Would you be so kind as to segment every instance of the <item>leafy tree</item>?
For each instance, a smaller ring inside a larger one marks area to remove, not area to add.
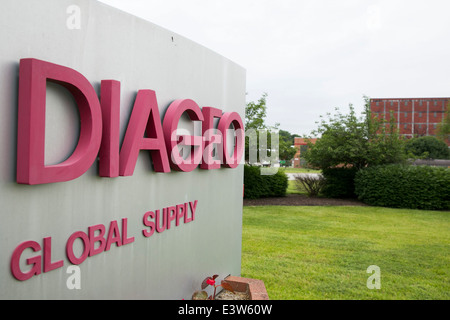
[[[245,145],[245,160],[248,164],[251,159],[252,161],[256,160],[259,147],[259,140],[257,130],[266,130],[265,120],[267,113],[267,108],[266,103],[267,93],[263,93],[262,97],[256,102],[251,101],[247,103],[245,110],[245,128],[246,132]]]
[[[271,156],[273,152],[277,152],[280,160],[291,160],[297,151],[292,147],[293,143],[293,136],[288,132],[283,130],[279,130],[279,125],[278,123],[273,126],[268,126],[265,122],[267,111],[267,93],[264,93],[257,102],[248,102],[245,111],[245,127],[247,134],[249,131],[256,130],[252,132],[255,136],[251,137],[247,136],[246,139],[245,159],[248,163],[250,156],[250,147],[261,155],[261,152],[267,154],[267,158]],[[261,134],[265,134],[267,143],[266,148],[262,151],[261,144]],[[278,146],[272,146],[272,134],[278,134],[279,138],[278,142]],[[250,139],[255,139],[252,142],[255,145],[251,145]],[[261,156],[259,160],[261,161]]]
[[[295,141],[295,137],[300,137],[300,135],[296,134],[291,134],[290,132],[283,130],[280,129],[279,131],[279,135],[281,139],[282,139],[289,145],[294,145]]]
[[[445,113],[444,116],[443,122],[438,125],[437,132],[437,138],[447,143],[447,145],[450,145],[450,100],[447,105],[447,108]]]
[[[294,143],[294,139],[299,135],[295,134],[291,134],[290,132],[283,130],[280,129],[278,133],[280,138],[279,143],[279,156],[280,160],[284,160],[288,161],[292,159],[295,155],[297,151],[297,150],[294,146],[293,148]]]
[[[313,136],[320,137],[315,144],[308,142],[308,150],[305,155],[305,158],[310,165],[322,169],[332,168],[338,166],[352,167],[356,169],[360,169],[367,166],[401,162],[405,160],[404,143],[395,127],[394,118],[389,122],[373,116],[370,110],[370,103],[369,98],[365,97],[365,110],[362,117],[358,117],[355,112],[354,107],[350,105],[348,114],[343,114],[336,108],[337,113],[332,116],[328,113],[328,120],[322,119],[317,129],[312,132]]]
[[[258,130],[262,129],[266,129],[265,119],[267,114],[267,108],[266,103],[267,93],[263,93],[262,97],[256,102],[248,102],[245,109],[245,130],[251,129]]]
[[[283,140],[285,139],[280,138],[279,143],[279,156],[280,160],[290,161],[295,155],[297,151],[298,150],[289,143],[290,142]]]
[[[450,159],[450,151],[446,143],[432,136],[424,136],[411,139],[407,141],[405,146],[405,150],[415,156],[426,159]]]

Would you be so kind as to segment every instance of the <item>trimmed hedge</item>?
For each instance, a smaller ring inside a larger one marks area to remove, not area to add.
[[[450,169],[441,167],[421,166],[393,165],[385,165],[361,169],[355,176],[355,192],[360,200],[369,205],[400,208],[439,210],[446,210],[450,209]]]
[[[245,165],[244,168],[244,198],[251,199],[255,199],[269,197],[278,197],[285,196],[288,185],[288,178],[284,171],[278,170],[276,174],[272,175],[261,175],[261,169],[260,167]]]
[[[337,167],[339,168],[328,168],[322,170],[322,174],[326,180],[325,185],[321,192],[324,196],[332,198],[356,198],[354,191],[354,180],[357,169],[353,168]]]

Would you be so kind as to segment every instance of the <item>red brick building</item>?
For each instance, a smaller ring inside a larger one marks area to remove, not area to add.
[[[415,136],[434,136],[436,133],[437,125],[443,121],[447,106],[450,102],[450,98],[413,98],[391,99],[384,99],[376,98],[370,100],[370,108],[373,114],[383,117],[389,121],[392,114],[395,119],[396,126],[399,130],[399,133],[409,138]]]
[[[299,168],[304,167],[306,163],[304,159],[302,157],[302,152],[306,151],[307,144],[306,140],[308,139],[300,138],[296,137],[295,139],[294,137],[294,146],[297,150],[297,152],[294,157],[294,168]],[[318,139],[315,138],[307,140],[311,141],[314,145]]]

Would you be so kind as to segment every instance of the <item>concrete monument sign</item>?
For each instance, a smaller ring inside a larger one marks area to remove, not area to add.
[[[243,170],[241,164],[244,136],[242,120],[245,103],[245,71],[233,62],[185,38],[138,18],[94,1],[72,0],[46,0],[42,1],[4,0],[0,12],[2,49],[0,53],[0,129],[0,299],[189,299],[205,277],[215,273],[223,277],[240,274]]]

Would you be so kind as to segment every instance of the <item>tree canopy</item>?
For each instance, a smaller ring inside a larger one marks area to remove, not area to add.
[[[266,129],[265,119],[267,114],[267,108],[266,103],[267,93],[263,93],[260,99],[256,102],[251,101],[247,103],[245,110],[245,130],[252,129],[257,130]]]
[[[450,100],[447,105],[447,108],[442,123],[438,124],[437,131],[437,138],[441,140],[448,144],[450,143]]]
[[[387,122],[372,115],[370,108],[369,98],[365,97],[365,108],[362,116],[358,117],[352,105],[349,106],[349,114],[343,114],[336,108],[336,114],[332,115],[328,113],[328,119],[323,118],[319,124],[318,128],[311,133],[314,136],[319,138],[314,145],[308,141],[308,150],[304,156],[309,165],[323,169],[331,168],[339,166],[353,167],[359,169],[367,166],[401,162],[406,159],[404,148],[404,142],[400,137],[393,121]]]

